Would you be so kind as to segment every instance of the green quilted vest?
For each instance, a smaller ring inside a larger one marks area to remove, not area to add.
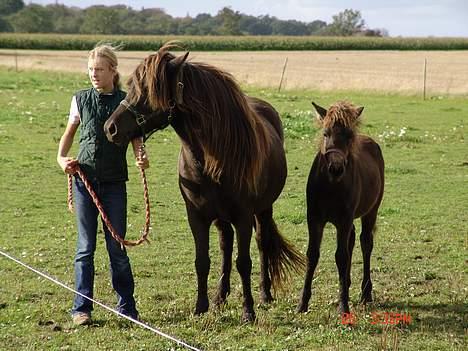
[[[115,90],[110,94],[101,94],[94,88],[79,91],[75,94],[81,119],[80,126],[80,131],[78,160],[81,167],[89,180],[94,181],[106,182],[115,181],[124,181],[128,180],[128,174],[126,158],[126,153],[128,144],[119,146],[108,141],[105,135],[103,127],[105,122],[125,97],[126,93],[120,90]]]

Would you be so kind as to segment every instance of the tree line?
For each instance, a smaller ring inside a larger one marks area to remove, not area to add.
[[[352,9],[347,9],[334,16],[331,23],[319,20],[308,22],[303,22],[295,20],[281,20],[273,16],[266,15],[260,16],[253,16],[244,14],[227,7],[222,8],[215,16],[206,13],[202,13],[195,16],[173,17],[160,8],[144,8],[137,10],[125,5],[105,6],[101,5],[91,6],[84,9],[62,5],[57,3],[44,6],[32,3],[25,5],[24,0],[0,0],[0,32],[33,33],[92,34],[176,35],[289,35],[294,36],[317,35],[350,36],[388,36],[386,29],[371,29],[367,28],[360,12]]]

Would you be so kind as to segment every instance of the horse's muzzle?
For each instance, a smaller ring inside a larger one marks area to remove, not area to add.
[[[325,155],[327,162],[327,169],[331,179],[335,181],[339,181],[345,172],[347,160],[346,155],[343,151],[338,149],[334,148],[326,151]]]
[[[335,163],[330,163],[328,166],[328,171],[331,176],[336,179],[338,179],[344,174],[345,166],[344,168],[344,163],[334,162]]]

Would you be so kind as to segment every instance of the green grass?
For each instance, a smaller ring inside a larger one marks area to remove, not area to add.
[[[204,350],[446,350],[467,349],[467,311],[468,157],[466,141],[468,102],[465,98],[440,98],[423,101],[419,97],[341,92],[298,91],[278,94],[272,90],[260,90],[248,87],[247,91],[272,103],[281,113],[285,128],[289,175],[283,193],[276,203],[274,215],[281,231],[304,253],[308,242],[304,195],[307,176],[315,152],[319,133],[311,113],[311,100],[326,106],[339,99],[347,99],[365,107],[362,131],[372,136],[381,144],[386,162],[386,190],[378,221],[379,228],[371,262],[375,302],[366,308],[358,305],[362,263],[358,240],[353,258],[351,295],[351,308],[358,320],[354,327],[343,326],[337,313],[338,281],[334,260],[335,234],[331,225],[326,228],[309,313],[298,315],[295,310],[303,280],[303,276],[293,276],[285,291],[270,306],[256,306],[258,320],[253,324],[240,324],[242,290],[237,272],[232,273],[232,291],[226,307],[220,311],[212,310],[200,317],[192,316],[196,294],[193,240],[187,224],[184,205],[177,186],[177,162],[179,142],[172,129],[155,134],[147,144],[152,166],[148,172],[152,205],[152,244],[129,249],[136,281],[136,297],[142,319],[150,325]],[[76,230],[73,216],[66,209],[66,179],[55,160],[58,141],[64,129],[72,92],[88,85],[85,75],[12,71],[0,67],[0,249],[73,287],[73,261]],[[93,313],[96,325],[78,329],[70,323],[71,293],[0,255],[0,350],[180,350],[177,345],[137,326],[133,326],[99,307]],[[142,191],[136,167],[131,167],[129,185],[129,237],[137,238],[144,221]],[[116,304],[108,273],[108,260],[101,232],[96,257],[95,297],[109,306]],[[409,325],[372,325],[373,315],[386,313],[406,313],[413,319]],[[213,229],[210,248],[212,266],[209,282],[209,294],[214,295],[219,269],[218,239]],[[253,293],[258,302],[258,253],[253,243]]]

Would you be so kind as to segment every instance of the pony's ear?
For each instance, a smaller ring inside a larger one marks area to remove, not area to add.
[[[312,102],[312,104],[322,120],[326,115],[327,113],[327,110],[320,106],[316,104],[314,103],[316,102]]]
[[[170,61],[169,60],[169,64],[170,66],[172,71],[177,72],[184,62],[186,61],[189,54],[189,52],[187,52],[183,55],[181,55],[176,57]]]
[[[358,119],[362,113],[364,109],[364,106],[360,107],[359,107],[356,109],[357,113],[356,119]]]

